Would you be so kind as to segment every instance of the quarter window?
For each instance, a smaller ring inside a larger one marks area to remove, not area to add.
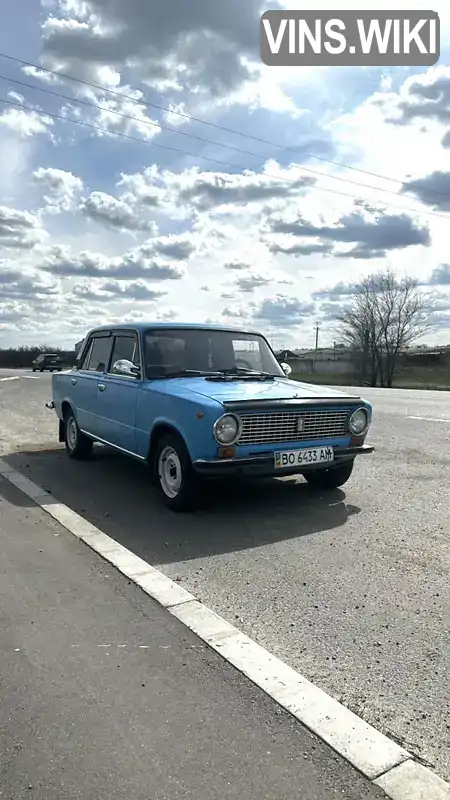
[[[80,370],[86,370],[88,367],[88,365],[90,357],[92,351],[93,339],[91,338],[90,340],[87,348],[82,359],[79,363],[77,368]]]

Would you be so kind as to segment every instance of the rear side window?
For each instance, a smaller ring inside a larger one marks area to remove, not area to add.
[[[79,369],[97,372],[103,372],[108,362],[111,344],[111,336],[94,336],[91,340],[82,362],[80,364]]]

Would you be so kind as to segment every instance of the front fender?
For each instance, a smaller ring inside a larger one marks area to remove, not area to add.
[[[187,448],[190,457],[192,461],[204,457],[211,457],[217,447],[214,443],[212,431],[212,425],[206,414],[205,416],[196,418],[196,423],[199,425],[196,431],[191,421],[187,425],[185,420],[171,418],[167,415],[161,415],[155,419],[151,428],[149,442],[149,453],[155,440],[155,433],[160,429],[169,429],[180,436],[183,440]]]
[[[167,416],[160,416],[154,420],[150,430],[150,442],[154,439],[156,431],[163,428],[170,429],[175,433],[182,437],[189,449],[187,433],[185,427],[181,424],[179,420],[176,421]]]
[[[215,401],[209,401],[187,392],[181,396],[164,390],[158,390],[153,386],[147,391],[142,391],[138,400],[138,406],[136,414],[136,452],[139,456],[147,458],[154,439],[155,430],[162,427],[174,431],[184,439],[191,460],[211,457],[215,451],[213,435],[213,424],[216,418],[222,413],[223,407]]]

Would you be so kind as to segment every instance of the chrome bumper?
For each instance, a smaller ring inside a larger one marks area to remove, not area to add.
[[[327,468],[331,469],[343,462],[351,460],[357,456],[372,453],[375,448],[369,444],[356,447],[334,448],[334,461],[328,466],[306,465],[301,467],[278,469],[274,468],[274,451],[261,453],[246,457],[229,459],[195,460],[192,465],[197,472],[207,475],[242,474],[257,475],[255,474],[268,475],[275,474],[279,475],[298,474],[308,470]]]

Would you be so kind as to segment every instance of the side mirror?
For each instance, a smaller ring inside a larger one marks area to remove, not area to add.
[[[281,363],[280,365],[282,369],[286,376],[288,376],[292,373],[292,369],[289,364],[285,363]]]
[[[124,375],[137,378],[140,377],[140,371],[139,367],[135,366],[131,361],[124,359],[120,359],[114,363],[112,370],[114,374]]]

